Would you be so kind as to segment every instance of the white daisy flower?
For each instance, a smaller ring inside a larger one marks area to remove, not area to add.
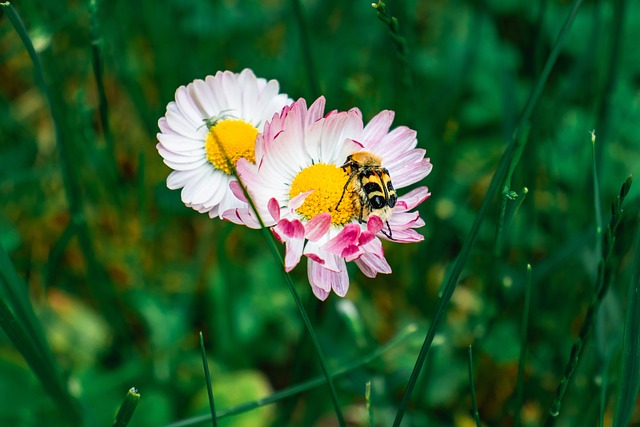
[[[380,238],[403,243],[422,241],[424,237],[413,230],[425,224],[417,212],[409,212],[431,195],[426,187],[420,187],[398,198],[395,191],[419,181],[430,173],[432,166],[423,149],[417,149],[416,132],[405,126],[389,131],[395,113],[383,110],[364,127],[360,110],[323,114],[325,101],[322,96],[308,108],[303,98],[275,115],[256,142],[256,162],[238,160],[237,170],[264,224],[272,229],[277,238],[286,244],[285,269],[289,272],[306,255],[309,281],[315,296],[324,301],[332,291],[341,297],[345,296],[349,285],[346,262],[353,261],[367,277],[374,277],[379,273],[391,273],[391,269],[385,258]],[[261,227],[249,206],[224,212],[223,218],[255,228]],[[242,197],[236,182],[234,193]]]
[[[173,170],[167,178],[167,186],[171,189],[182,189],[181,197],[185,205],[203,213],[208,212],[211,218],[219,216],[226,210],[246,206],[230,192],[229,186],[235,179],[231,171],[238,159],[243,158],[250,162],[255,162],[255,137],[261,132],[266,121],[293,101],[285,94],[280,94],[278,81],[257,78],[251,70],[245,69],[239,74],[228,71],[219,72],[202,80],[197,80],[176,90],[175,99],[167,105],[166,115],[158,121],[159,128],[157,149],[166,164]]]

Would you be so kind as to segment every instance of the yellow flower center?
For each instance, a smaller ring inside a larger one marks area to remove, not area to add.
[[[249,123],[239,119],[224,119],[211,126],[206,138],[205,143],[206,157],[213,165],[217,169],[231,175],[236,163],[240,158],[244,158],[255,164],[255,141],[259,130]]]
[[[303,204],[297,209],[298,213],[308,220],[319,214],[326,212],[330,212],[333,225],[343,225],[350,221],[357,213],[355,208],[352,185],[345,191],[344,187],[349,176],[342,168],[329,164],[320,163],[309,166],[298,173],[291,184],[290,197],[293,198],[301,193],[313,190],[306,198]]]

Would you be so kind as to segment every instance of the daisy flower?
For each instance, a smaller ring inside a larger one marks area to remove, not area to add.
[[[364,127],[361,113],[357,108],[343,113],[334,111],[324,115],[325,99],[321,97],[308,108],[305,101],[301,99],[274,116],[256,142],[256,163],[241,159],[237,163],[238,174],[246,188],[264,225],[271,228],[276,237],[286,245],[285,268],[289,272],[299,263],[303,255],[307,258],[307,271],[312,290],[317,298],[325,300],[332,291],[343,298],[350,284],[345,262],[353,261],[366,276],[374,277],[379,273],[392,273],[384,255],[381,239],[404,243],[421,241],[424,237],[413,229],[425,225],[418,212],[409,212],[431,195],[425,186],[398,197],[395,191],[419,181],[430,173],[432,166],[423,149],[417,149],[416,131],[401,126],[389,132],[394,115],[393,111],[382,111]],[[223,218],[255,228],[261,226],[251,207],[224,211]],[[376,164],[362,170],[354,161],[367,159]],[[234,193],[242,199],[239,183],[234,183]]]
[[[203,213],[208,212],[211,218],[221,215],[225,210],[242,207],[243,203],[229,191],[229,184],[235,180],[231,170],[239,158],[243,158],[251,162],[255,161],[254,151],[256,136],[261,132],[266,121],[293,101],[284,94],[280,94],[278,81],[257,78],[251,70],[245,69],[239,74],[226,71],[193,82],[176,90],[175,99],[167,105],[166,114],[158,122],[159,128],[157,150],[172,171],[167,178],[167,186],[171,189],[182,189],[181,197],[185,205]]]

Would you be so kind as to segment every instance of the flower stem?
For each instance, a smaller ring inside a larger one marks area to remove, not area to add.
[[[305,325],[311,338],[330,392],[331,397],[335,412],[340,426],[343,427],[346,425],[338,402],[336,390],[327,366],[326,360],[314,329],[311,323],[305,308],[296,290],[290,275],[284,270],[284,260],[278,249],[275,240],[259,214],[254,202],[238,174],[235,166],[231,161],[224,147],[213,128],[210,128],[215,141],[227,162],[227,166],[237,180],[241,188],[243,193],[260,224],[262,233],[273,256],[276,261],[282,268],[284,279],[296,304]]]

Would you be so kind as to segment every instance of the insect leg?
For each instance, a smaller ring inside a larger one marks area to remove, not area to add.
[[[350,183],[357,174],[359,172],[355,171],[350,175],[350,176],[345,185],[343,189],[343,191],[339,200],[335,208],[335,210],[338,210],[339,206],[341,203],[347,190]]]

